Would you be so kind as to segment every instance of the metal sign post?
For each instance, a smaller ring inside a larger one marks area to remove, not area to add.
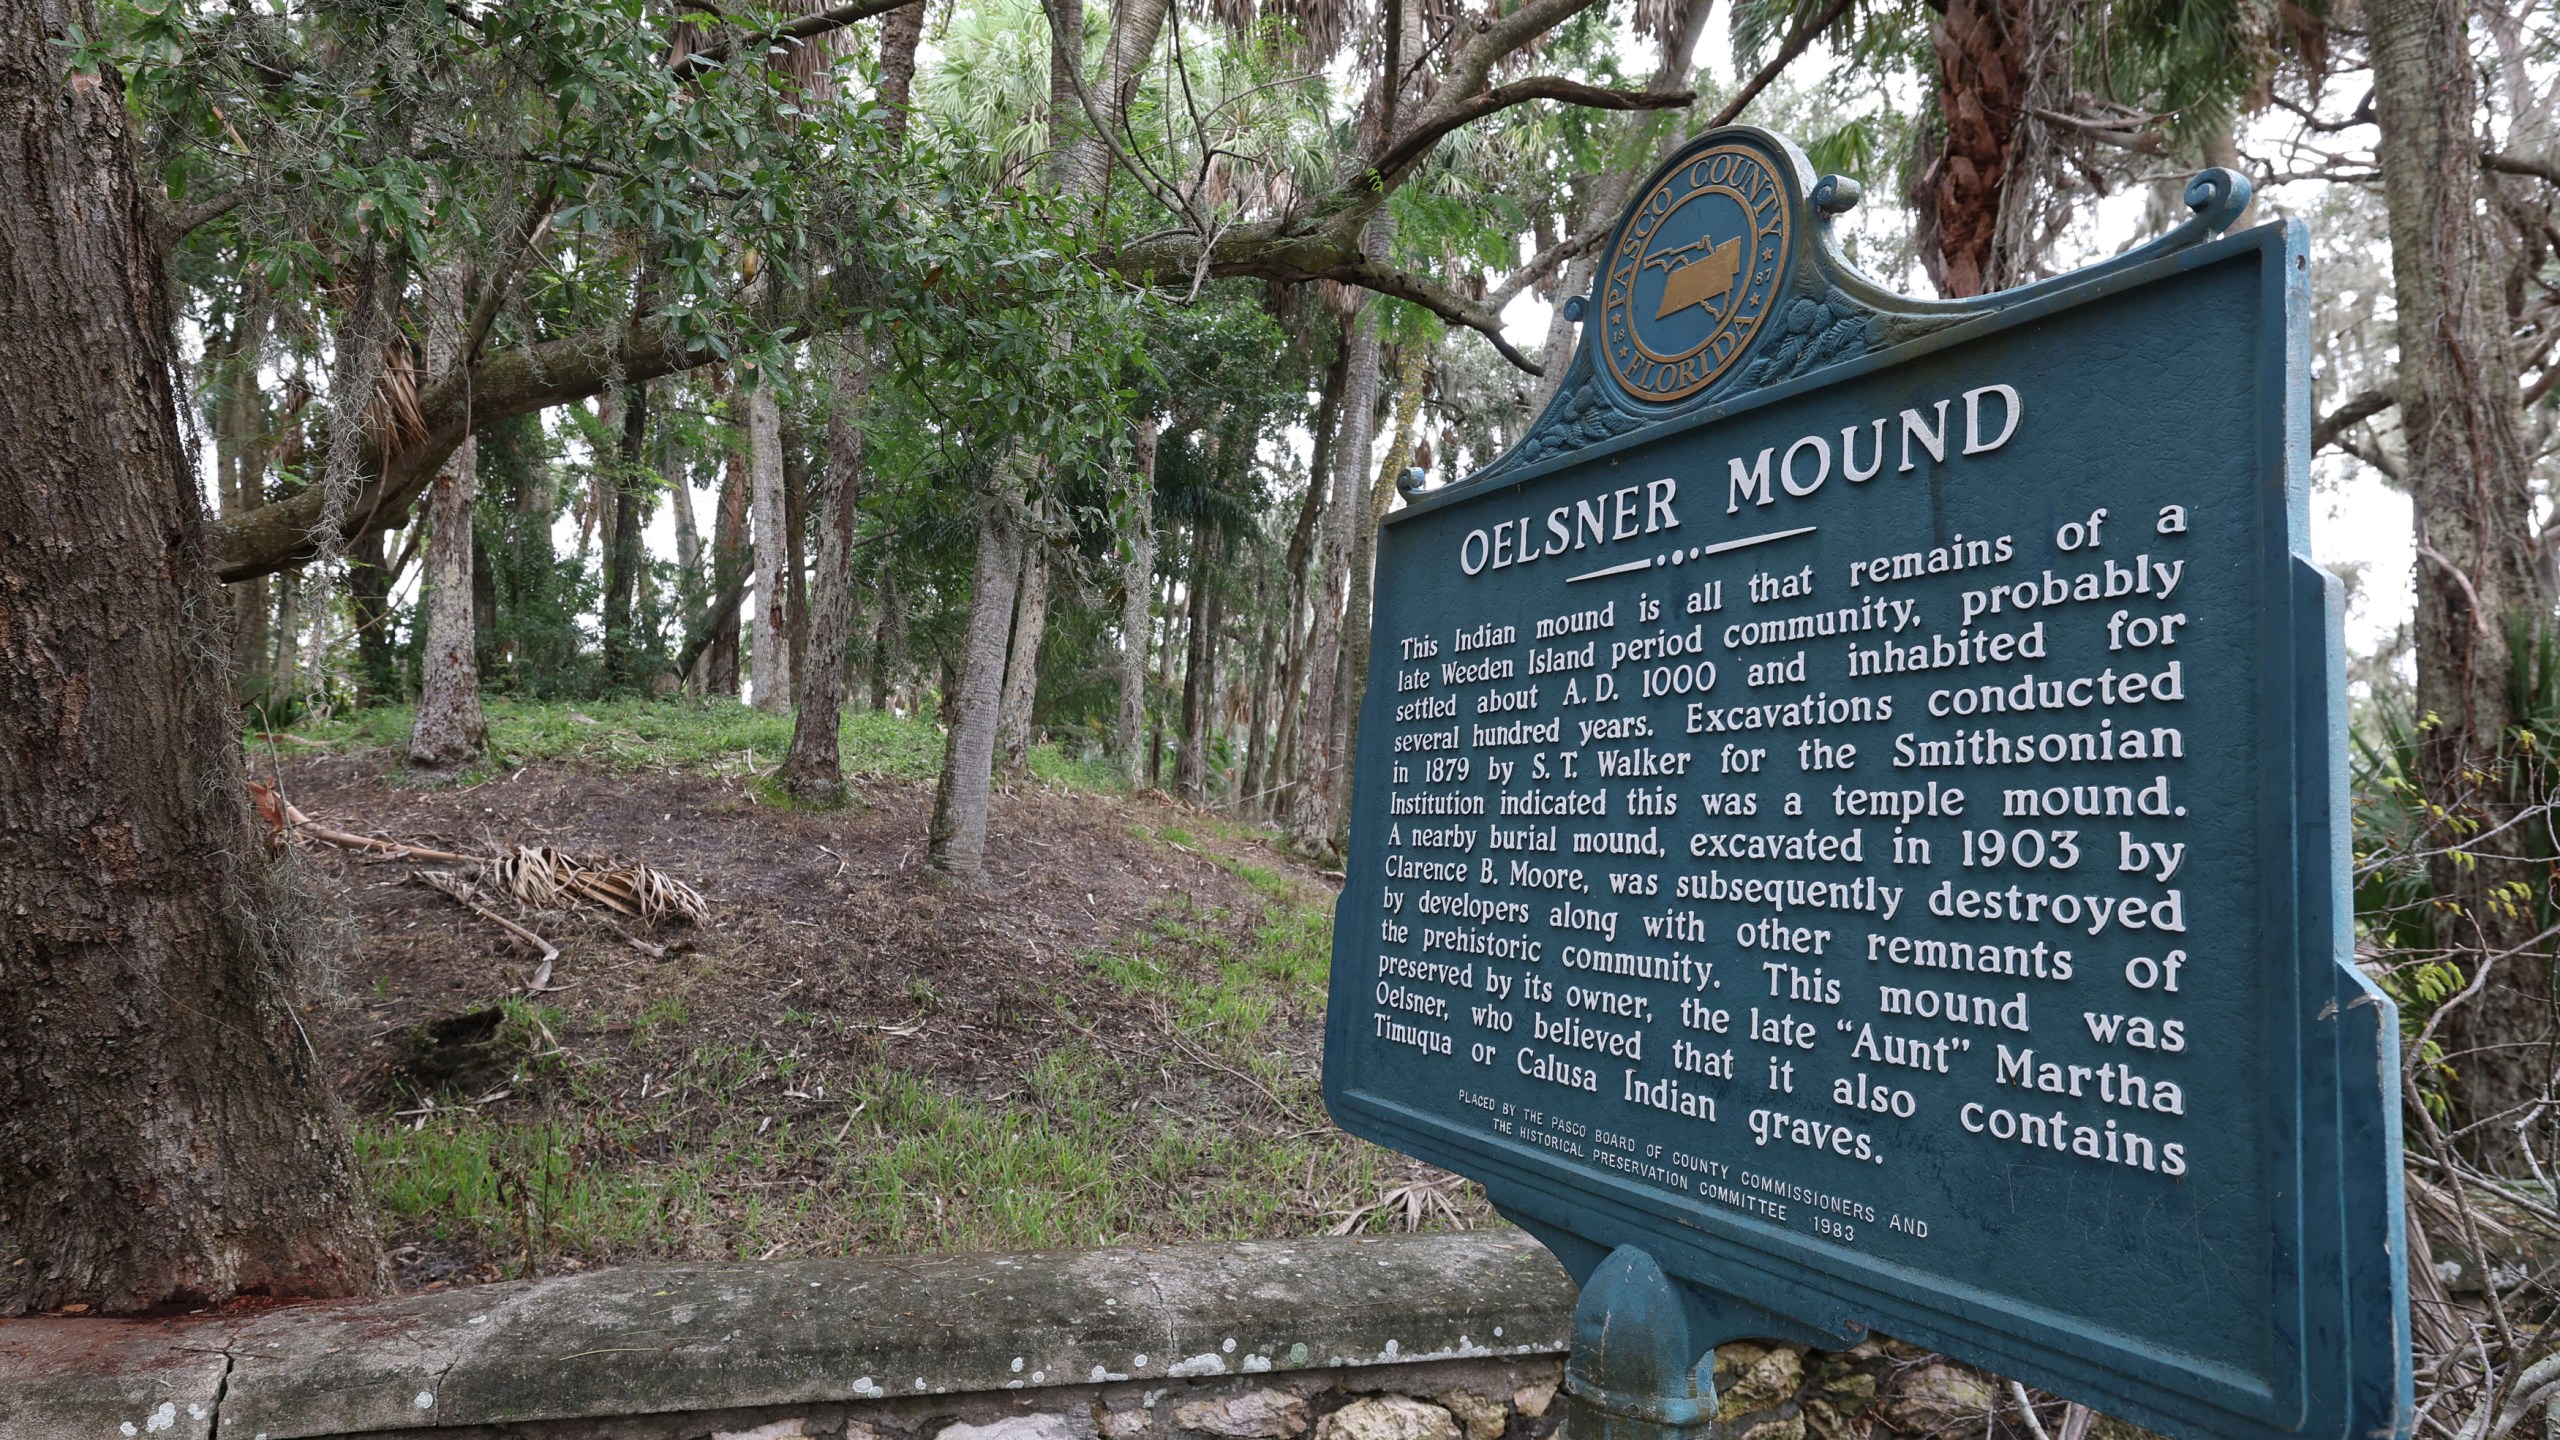
[[[1343,1128],[1472,1177],[1584,1285],[1564,1394],[1576,1440],[1663,1440],[1714,1420],[1713,1347],[1743,1338],[1841,1345],[1877,1329],[2179,1436],[2395,1437],[2410,1427],[2394,1010],[2351,964],[2339,587],[2308,560],[2307,242],[2294,221],[2224,237],[2249,195],[2230,171],[2198,175],[2176,231],[2098,266],[1978,301],[1917,301],[1860,277],[1831,230],[1858,192],[1762,130],[1703,134],[1662,163],[1617,226],[1590,294],[1569,305],[1584,338],[1548,411],[1500,460],[1392,515],[1380,536],[1372,682],[1361,716],[1327,1037],[1326,1097]]]

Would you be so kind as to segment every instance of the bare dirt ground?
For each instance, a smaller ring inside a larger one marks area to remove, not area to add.
[[[462,787],[417,787],[384,747],[312,755],[290,746],[258,769],[317,824],[475,856],[524,845],[656,867],[702,893],[710,920],[649,925],[598,907],[527,911],[485,883],[479,897],[560,950],[546,978],[534,948],[415,877],[473,867],[301,842],[295,847],[315,951],[330,958],[310,1018],[374,1178],[403,1287],[465,1283],[616,1261],[1212,1238],[1473,1220],[1482,1204],[1450,1178],[1340,1135],[1324,1116],[1317,1084],[1333,878],[1285,856],[1260,833],[1167,801],[1024,782],[995,799],[984,888],[957,888],[924,868],[929,782],[871,777],[845,810],[811,813],[775,803],[752,775],[540,761]]]
[[[795,813],[761,797],[752,781],[683,774],[619,775],[577,765],[528,767],[504,778],[450,792],[384,783],[385,756],[290,759],[282,767],[289,798],[315,820],[341,828],[464,853],[495,854],[515,843],[641,861],[690,884],[712,904],[710,924],[646,926],[598,907],[523,919],[564,952],[554,967],[552,1002],[579,1014],[643,1010],[651,1001],[680,995],[695,1025],[744,1036],[770,1027],[786,1007],[896,1036],[899,1064],[958,1084],[980,1085],[1061,1030],[1056,1001],[1072,999],[1078,1018],[1110,1044],[1143,1046],[1152,1030],[1142,1005],[1075,958],[1125,941],[1168,901],[1187,899],[1239,928],[1257,912],[1252,885],[1200,852],[1245,856],[1313,889],[1317,875],[1260,845],[1196,837],[1188,854],[1146,833],[1169,825],[1188,837],[1201,818],[1161,802],[1025,787],[996,798],[983,891],[952,887],[923,868],[930,786],[883,779],[860,785],[861,804],[834,813]],[[383,1040],[386,1032],[450,1016],[459,1002],[521,991],[537,955],[410,875],[454,866],[310,846],[304,852],[346,905],[358,936],[337,983],[351,1001],[331,1035],[347,1097],[408,1098]],[[670,949],[664,958],[648,955],[633,939]]]

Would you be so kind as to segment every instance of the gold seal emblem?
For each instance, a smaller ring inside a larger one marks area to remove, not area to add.
[[[1751,147],[1727,143],[1692,155],[1657,183],[1637,204],[1608,259],[1599,313],[1602,351],[1612,374],[1629,395],[1662,404],[1695,395],[1719,378],[1748,346],[1771,306],[1788,254],[1790,213],[1784,186],[1765,157]]]

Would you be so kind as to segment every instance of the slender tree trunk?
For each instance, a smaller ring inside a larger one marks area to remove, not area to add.
[[[199,485],[180,436],[170,308],[147,203],[135,182],[126,99],[114,77],[72,72],[65,33],[103,34],[89,0],[0,0],[0,129],[10,136],[10,184],[0,190],[0,568],[0,872],[0,1176],[26,1304],[45,1310],[77,1301],[105,1311],[223,1300],[244,1290],[289,1295],[369,1293],[388,1281],[364,1187],[323,1074],[288,1000],[299,960],[253,830],[225,664],[229,611],[210,576]]]
[[[821,346],[828,386],[827,479],[819,500],[817,568],[811,587],[807,650],[816,661],[800,665],[793,741],[778,778],[787,791],[805,801],[833,805],[843,800],[840,741],[850,635],[855,614],[853,556],[867,456],[861,413],[870,385],[869,359],[849,336]],[[924,13],[921,4],[892,12],[884,19],[880,42],[878,102],[888,109],[891,153],[903,148],[907,106]],[[881,629],[885,636],[892,607],[884,578]]]
[[[664,448],[661,459],[661,475],[669,491],[673,507],[678,568],[685,581],[687,600],[696,599],[704,592],[703,549],[699,526],[682,453],[671,444]]]
[[[1253,813],[1265,784],[1272,716],[1273,686],[1278,673],[1279,609],[1269,594],[1271,577],[1266,573],[1257,587],[1262,592],[1259,643],[1255,646],[1247,723],[1247,754],[1237,793],[1238,808],[1246,814]]]
[[[752,672],[752,704],[759,710],[781,714],[788,706],[790,697],[787,587],[785,575],[789,552],[784,536],[785,525],[779,406],[767,376],[747,399],[754,558]]]
[[[1145,726],[1147,650],[1152,631],[1151,601],[1154,590],[1157,540],[1153,517],[1153,486],[1158,443],[1157,420],[1152,414],[1138,420],[1121,501],[1123,538],[1121,639],[1119,651],[1119,703],[1115,739],[1122,766],[1133,789],[1142,783],[1145,773],[1140,746]]]
[[[1187,603],[1191,615],[1182,696],[1175,779],[1176,793],[1196,804],[1202,797],[1205,735],[1210,701],[1210,638],[1215,631],[1211,611],[1211,561],[1215,547],[1215,530],[1203,523],[1194,526]]]
[[[749,569],[748,535],[751,484],[744,449],[734,448],[727,454],[713,541],[713,591],[719,593]],[[721,616],[705,658],[707,694],[731,699],[739,696],[741,675],[741,622],[735,609]],[[711,380],[715,395],[728,393],[727,384],[716,369]]]
[[[2456,1123],[2476,1126],[2465,1146],[2485,1166],[2523,1173],[2514,1111],[2544,1094],[2554,1072],[2554,995],[2550,946],[2526,944],[2539,928],[2533,904],[2500,903],[2493,891],[2523,874],[2523,826],[2507,827],[2522,807],[2550,797],[2530,792],[2536,767],[2507,740],[2516,719],[2511,633],[2544,634],[2555,602],[2535,559],[2529,453],[2497,269],[2478,165],[2480,101],[2461,0],[2376,0],[2367,7],[2400,343],[2397,394],[2416,532],[2416,709],[2436,719],[2419,748],[2420,782],[2429,800],[2479,827],[2438,841],[2494,860],[2483,865],[2444,855],[2430,867],[2438,903],[2459,906],[2438,925],[2467,974],[2495,963],[2485,991],[2447,1016],[2439,1034],[2455,1078]],[[2560,1126],[2546,1114],[2538,1138],[2553,1140]]]
[[[466,438],[454,451],[430,488],[426,574],[423,599],[426,615],[421,684],[408,751],[409,765],[424,772],[451,772],[479,760],[486,743],[486,724],[481,705],[473,592],[477,482],[477,441]],[[469,293],[457,269],[430,276],[428,358],[430,369],[440,374],[460,359]]]
[[[302,567],[297,566],[279,572],[277,587],[277,616],[273,634],[273,652],[266,665],[272,692],[282,695],[297,695],[303,690],[299,653],[299,635],[301,624],[300,598]]]
[[[1381,342],[1377,327],[1381,309],[1373,299],[1352,326],[1347,375],[1334,450],[1332,494],[1325,512],[1314,630],[1310,646],[1307,707],[1302,725],[1290,826],[1304,840],[1320,844],[1331,834],[1338,787],[1334,715],[1340,671],[1341,629],[1354,531],[1364,510],[1376,418]],[[1364,240],[1364,253],[1385,255],[1393,241],[1393,214],[1382,208]]]
[[[1335,713],[1335,750],[1342,779],[1337,785],[1346,784],[1356,762],[1357,723],[1369,677],[1375,546],[1378,529],[1393,503],[1396,479],[1412,452],[1415,426],[1427,381],[1429,354],[1421,345],[1411,345],[1401,354],[1393,436],[1388,452],[1364,495],[1352,560],[1342,656],[1343,677]],[[1347,843],[1348,804],[1335,804],[1333,840],[1337,848]]]
[[[224,516],[244,514],[265,504],[264,485],[267,421],[258,372],[265,352],[266,312],[260,278],[253,274],[242,277],[239,310],[227,339],[216,375],[217,492]],[[230,588],[235,686],[238,696],[264,698],[269,688],[266,660],[268,649],[269,588],[263,575]]]
[[[793,739],[777,779],[787,792],[806,802],[832,806],[844,800],[840,747],[846,654],[853,615],[852,564],[866,456],[860,409],[869,385],[869,369],[841,342],[823,342],[831,396],[826,434],[827,474],[819,499],[817,572],[813,589],[808,650],[801,667]]]
[[[1026,543],[1017,590],[1014,626],[999,713],[998,763],[1009,776],[1025,773],[1032,741],[1034,703],[1037,697],[1039,653],[1045,636],[1050,586],[1050,544],[1044,537],[1036,536]]]
[[[927,863],[948,877],[973,886],[982,880],[997,717],[1014,596],[1026,534],[1007,461],[998,463],[999,478],[988,483],[980,499],[980,519],[969,617],[933,814]]]
[[[1175,575],[1181,573],[1185,562],[1180,547],[1180,533],[1177,529],[1175,553],[1164,581],[1164,594],[1159,608],[1163,616],[1163,632],[1158,652],[1158,669],[1154,688],[1159,695],[1172,695],[1174,657],[1183,647],[1188,606],[1176,607],[1173,596]],[[1161,787],[1163,782],[1166,712],[1163,706],[1158,706],[1152,718],[1148,751],[1148,783]]]
[[[386,551],[384,532],[376,531],[350,544],[345,556],[347,597],[357,626],[358,686],[357,700],[360,705],[397,703],[405,689],[399,659],[399,646],[391,626],[390,594],[396,578]],[[325,623],[325,604],[320,608]]]
[[[796,424],[786,424],[782,431],[783,481],[783,535],[787,544],[784,569],[787,622],[787,676],[798,677],[807,659],[808,604],[806,539],[808,475],[802,438]]]
[[[899,645],[903,612],[894,569],[884,565],[881,573],[879,619],[874,637],[871,679],[871,704],[875,711],[888,710],[900,658]]]
[[[636,626],[637,579],[643,556],[641,537],[642,516],[641,469],[644,463],[649,391],[645,382],[627,386],[621,407],[618,445],[610,484],[601,492],[611,496],[611,525],[606,537],[602,626],[605,668],[609,684],[627,685],[639,678]]]
[[[1304,711],[1300,702],[1315,623],[1306,598],[1310,567],[1321,532],[1320,526],[1331,485],[1333,448],[1340,433],[1341,398],[1348,380],[1351,351],[1348,323],[1340,326],[1335,361],[1328,369],[1319,400],[1306,491],[1284,562],[1286,596],[1281,619],[1288,649],[1279,687],[1279,709],[1264,788],[1263,813],[1279,819],[1289,815],[1297,773],[1294,768]],[[1306,629],[1300,630],[1301,616],[1306,616]]]

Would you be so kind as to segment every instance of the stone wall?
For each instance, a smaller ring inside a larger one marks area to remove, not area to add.
[[[1516,1230],[1461,1234],[1024,1254],[638,1267],[377,1300],[235,1307],[220,1313],[142,1321],[52,1318],[0,1322],[0,1440],[303,1440],[307,1437],[568,1440],[1495,1440],[1550,1440],[1574,1289],[1547,1252]],[[1715,1375],[1723,1404],[1712,1440],[1886,1440],[1895,1434],[1979,1438],[2000,1398],[1985,1379],[1905,1346],[1876,1341],[1836,1353],[1732,1343],[1720,1349]]]
[[[784,1440],[1545,1440],[1567,1334],[1573,1287],[1545,1251],[1515,1231],[1472,1234],[1026,1254],[629,1268],[373,1301],[296,1304],[159,1320],[34,1319],[0,1323],[0,1437],[51,1440],[270,1440],[331,1436]]]

